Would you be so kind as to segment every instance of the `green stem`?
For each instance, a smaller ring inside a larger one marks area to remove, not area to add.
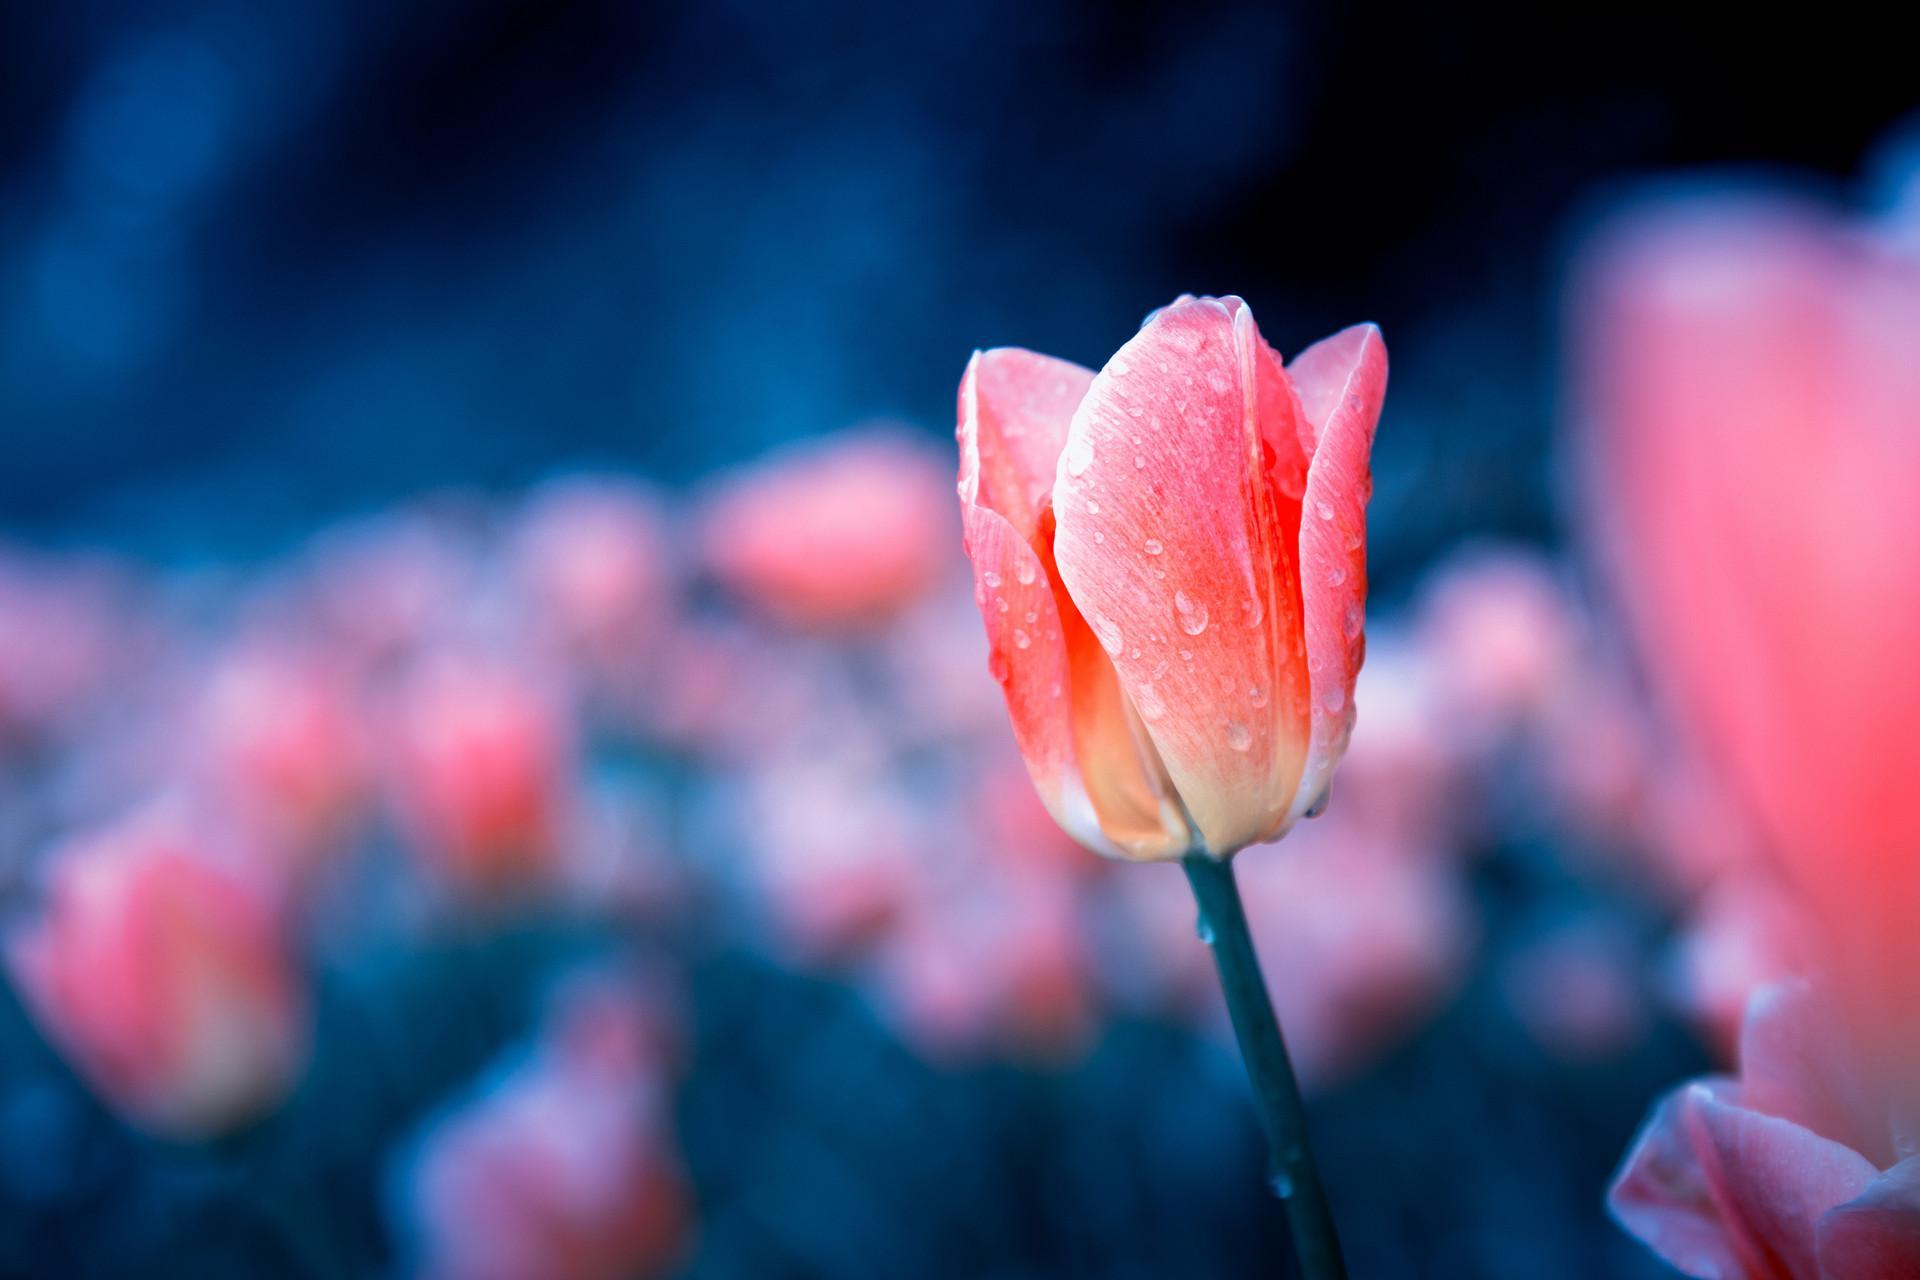
[[[1303,1103],[1259,964],[1230,862],[1192,853],[1182,861],[1200,911],[1201,936],[1212,950],[1236,1036],[1271,1152],[1271,1186],[1285,1206],[1300,1272],[1304,1280],[1344,1280],[1347,1274],[1328,1202],[1308,1140]]]

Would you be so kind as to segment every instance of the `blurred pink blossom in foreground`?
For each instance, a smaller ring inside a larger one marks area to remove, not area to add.
[[[1822,993],[1799,981],[1762,989],[1751,1002],[1741,1040],[1739,1078],[1712,1078],[1688,1083],[1662,1101],[1624,1164],[1611,1192],[1610,1203],[1621,1223],[1684,1274],[1704,1280],[1900,1280],[1920,1274],[1920,1157],[1912,1156],[1914,1130],[1900,1123],[1860,1072],[1848,1038]]]
[[[635,984],[597,973],[577,976],[558,990],[538,1041],[504,1061],[469,1095],[432,1120],[398,1168],[397,1205],[410,1237],[415,1274],[425,1280],[605,1280],[670,1272],[690,1231],[690,1200],[670,1131],[669,1053],[659,1015]]]
[[[45,902],[36,918],[8,932],[6,954],[11,974],[46,1033],[100,1091],[145,1127],[170,1136],[201,1137],[238,1125],[279,1100],[305,1061],[308,1030],[304,991],[283,945],[277,888],[261,879],[250,849],[220,847],[204,815],[156,807],[105,829],[83,834],[53,853]]]
[[[1590,511],[1652,676],[1681,726],[1747,808],[1819,925],[1820,960],[1836,972],[1835,991],[1876,1039],[1920,1050],[1912,974],[1920,971],[1920,788],[1914,784],[1912,738],[1920,719],[1920,499],[1920,264],[1817,208],[1780,197],[1729,193],[1649,206],[1616,221],[1587,254],[1573,294],[1579,377],[1576,402],[1585,417]]]
[[[906,437],[870,431],[799,446],[755,464],[729,479],[706,505],[699,536],[703,562],[722,584],[767,615],[790,624],[831,629],[861,626],[888,619],[922,595],[954,561],[955,529],[938,456]]]

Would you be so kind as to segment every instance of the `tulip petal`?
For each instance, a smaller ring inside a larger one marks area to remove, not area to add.
[[[1300,503],[1282,487],[1287,464],[1276,445],[1299,439],[1293,396],[1243,303],[1191,298],[1156,312],[1095,378],[1070,427],[1055,485],[1056,553],[1062,581],[1109,655],[1129,699],[1209,850],[1220,856],[1281,832],[1298,785],[1309,723],[1295,553]]]
[[[1321,802],[1350,736],[1354,718],[1353,689],[1365,655],[1364,608],[1366,593],[1365,510],[1372,491],[1369,457],[1387,383],[1387,355],[1376,325],[1355,325],[1304,350],[1287,367],[1302,408],[1303,434],[1311,449],[1299,535],[1300,586],[1311,697],[1312,741],[1292,816],[1302,816]]]
[[[1875,1177],[1875,1168],[1857,1153],[1790,1122],[1755,1112],[1734,1102],[1738,1087],[1724,1080],[1689,1085],[1664,1099],[1641,1135],[1610,1192],[1609,1205],[1620,1223],[1683,1273],[1704,1280],[1820,1280],[1814,1254],[1816,1225],[1830,1209],[1859,1195]]]
[[[1072,415],[1084,397],[1094,374],[1080,365],[1016,348],[1002,348],[974,353],[961,382],[958,415],[962,463],[960,487],[962,501],[999,512],[1029,544],[1035,541],[1042,511],[1050,504],[1055,474]]]
[[[1814,988],[1803,980],[1774,983],[1752,993],[1742,1028],[1739,1052],[1742,1104],[1756,1111],[1787,1120],[1873,1157],[1887,1144],[1884,1115],[1876,1122],[1857,1092],[1846,1055],[1844,1031]]]
[[[1003,688],[1020,750],[1046,807],[1063,829],[1087,847],[1111,857],[1162,858],[1182,854],[1192,839],[1164,771],[1122,694],[1107,656],[1060,583],[1050,550],[1053,523],[1050,489],[1067,422],[1092,375],[1076,366],[1016,349],[977,353],[963,378],[959,401],[960,489],[966,542],[990,646],[990,669]]]
[[[1894,1166],[1875,1179],[1861,1195],[1831,1211],[1820,1221],[1817,1232],[1817,1254],[1823,1280],[1905,1280],[1920,1273],[1920,1157],[1912,1157]]]

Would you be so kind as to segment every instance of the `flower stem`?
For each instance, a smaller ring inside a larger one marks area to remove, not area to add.
[[[1212,950],[1238,1044],[1244,1061],[1271,1154],[1271,1186],[1285,1206],[1300,1272],[1304,1280],[1344,1280],[1347,1274],[1328,1202],[1308,1141],[1303,1103],[1259,964],[1230,861],[1191,853],[1182,862],[1200,910],[1200,934]]]

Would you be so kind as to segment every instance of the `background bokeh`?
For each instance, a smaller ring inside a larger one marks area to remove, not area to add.
[[[1745,980],[1773,964],[1760,907],[1729,906],[1658,852],[1685,824],[1648,776],[1667,748],[1582,550],[1562,363],[1566,262],[1595,220],[1649,178],[1760,181],[1874,220],[1902,199],[1911,59],[1865,15],[1732,23],[1649,8],[1072,4],[177,3],[0,6],[0,894],[16,933],[49,914],[59,867],[90,848],[219,844],[222,876],[273,862],[272,885],[198,889],[108,918],[73,995],[0,994],[0,1275],[563,1275],[796,1276],[1286,1275],[1284,1230],[1176,872],[1083,865],[1037,814],[997,705],[950,506],[953,388],[974,347],[1017,344],[1098,366],[1148,311],[1184,291],[1241,293],[1284,352],[1363,318],[1383,325],[1394,363],[1370,513],[1373,657],[1347,787],[1321,830],[1243,859],[1284,1017],[1303,1039],[1317,1141],[1359,1276],[1616,1277],[1665,1273],[1605,1219],[1602,1189],[1655,1093],[1722,1058]],[[252,1053],[142,988],[100,1012],[88,977],[153,965],[118,929],[185,939],[181,990],[237,968],[274,1049]],[[104,1075],[45,1006],[140,1024]],[[448,1241],[549,1197],[531,1224],[464,1257]],[[236,1071],[143,1073],[181,1035]],[[791,563],[820,547],[856,585],[838,596]]]

